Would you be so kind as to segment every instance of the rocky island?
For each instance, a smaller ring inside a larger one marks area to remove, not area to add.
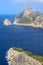
[[[17,48],[13,47],[15,48],[10,48],[7,53],[7,56],[6,57],[9,65],[43,65],[43,57],[34,55],[30,52],[26,51],[24,51],[24,50],[20,48]]]
[[[31,8],[27,6],[23,11],[23,12],[18,15],[15,19],[14,24],[17,25],[30,26],[35,27],[39,27],[43,28],[43,14],[37,11],[35,11]]]
[[[4,25],[11,25],[11,22],[7,19],[4,20]]]

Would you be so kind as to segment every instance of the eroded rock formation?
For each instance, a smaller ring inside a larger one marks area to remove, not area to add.
[[[9,65],[42,65],[39,61],[27,55],[26,53],[17,51],[12,48],[11,47],[7,53],[7,60]]]

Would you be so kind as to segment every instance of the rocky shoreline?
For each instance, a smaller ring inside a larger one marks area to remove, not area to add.
[[[29,24],[25,24],[16,22],[14,22],[14,25],[18,25],[25,26],[29,26],[37,28],[43,28],[42,24],[38,25],[39,24],[35,25],[34,23]]]
[[[20,48],[10,48],[7,53],[7,56],[6,57],[9,65],[43,65],[41,64],[43,63],[38,61],[41,59],[41,57],[39,57],[40,59],[38,60],[37,60],[31,56],[34,56],[29,52],[25,51]],[[35,56],[37,57],[39,56]]]

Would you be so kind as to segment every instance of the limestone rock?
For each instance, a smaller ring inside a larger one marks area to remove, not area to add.
[[[39,27],[43,28],[43,14],[34,10],[31,8],[27,6],[23,11],[22,13],[18,15],[15,19],[14,24],[18,25],[22,25],[35,27]]]
[[[17,51],[12,48],[11,47],[7,53],[7,57],[6,57],[9,65],[42,65],[40,62],[35,59],[34,59],[26,54],[27,53]]]
[[[11,25],[11,22],[7,19],[4,20],[4,25]]]

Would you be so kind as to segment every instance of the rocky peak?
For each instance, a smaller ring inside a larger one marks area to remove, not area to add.
[[[23,25],[27,25],[25,26],[29,25],[27,26],[39,27],[43,28],[43,14],[42,14],[39,12],[34,10],[28,6],[26,6],[26,7],[22,13],[21,12],[20,16],[17,17],[14,23],[16,24]]]
[[[33,9],[31,7],[27,6],[26,6],[24,10],[27,11],[31,11]]]
[[[24,16],[27,16],[33,11],[32,8],[31,8],[28,6],[26,6],[24,10]]]

